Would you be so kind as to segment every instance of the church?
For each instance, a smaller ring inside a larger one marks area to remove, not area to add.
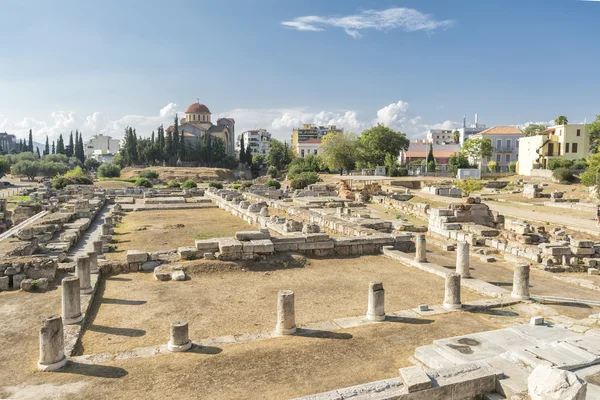
[[[225,148],[228,155],[235,156],[235,122],[233,118],[219,118],[216,125],[212,124],[211,113],[207,106],[198,102],[190,105],[185,112],[185,117],[179,121],[179,134],[183,136],[184,140],[195,146],[198,137],[203,141],[207,134],[211,137],[221,139],[225,145]],[[172,131],[175,126],[170,126],[167,130]]]

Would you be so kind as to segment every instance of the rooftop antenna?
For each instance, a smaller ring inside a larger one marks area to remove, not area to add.
[[[475,117],[475,126],[477,129],[478,125],[478,115],[476,112]]]
[[[463,129],[466,128],[466,115],[464,115],[463,118]]]

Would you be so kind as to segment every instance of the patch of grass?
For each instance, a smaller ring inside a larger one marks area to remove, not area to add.
[[[30,200],[29,196],[10,196],[6,199],[9,201],[19,202],[20,201],[28,201]]]
[[[224,237],[228,237],[232,236],[231,234],[223,233],[200,233],[195,235],[195,239],[198,240],[202,240],[206,239]]]
[[[99,181],[119,181],[131,183],[135,183],[137,179],[138,178],[98,178]]]

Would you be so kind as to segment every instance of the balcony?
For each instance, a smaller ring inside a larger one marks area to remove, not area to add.
[[[511,153],[517,149],[513,147],[501,146],[502,147],[497,147],[493,150],[497,153]]]

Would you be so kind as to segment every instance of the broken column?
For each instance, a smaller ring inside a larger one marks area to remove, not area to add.
[[[449,273],[446,275],[445,286],[445,296],[443,306],[447,309],[458,309],[462,308],[460,296],[461,275],[457,273]]]
[[[169,351],[174,352],[181,352],[189,350],[192,346],[192,342],[189,338],[188,331],[188,321],[177,321],[172,324],[170,330],[170,339],[167,346]]]
[[[425,262],[427,261],[426,252],[426,238],[424,234],[418,234],[415,239],[416,251],[415,257],[415,261],[420,262]]]
[[[368,320],[375,321],[381,321],[385,320],[384,301],[384,290],[382,282],[369,282],[368,303],[368,310],[366,315]]]
[[[104,218],[104,224],[110,227],[111,229],[113,226],[113,218],[112,216],[108,216]]]
[[[530,266],[526,263],[515,265],[514,270],[512,297],[517,299],[526,300],[530,299],[529,290],[529,278]]]
[[[62,279],[62,317],[64,325],[74,324],[80,322],[83,318],[83,314],[81,313],[80,296],[80,279],[76,276],[70,276]]]
[[[276,333],[280,335],[290,335],[296,332],[294,297],[294,292],[291,290],[282,290],[278,292],[278,301]]]
[[[101,228],[102,230],[102,235],[105,236],[110,236],[111,234],[111,230],[110,226],[106,225],[107,224],[102,224]]]
[[[456,272],[461,275],[462,278],[470,278],[470,274],[469,267],[470,269],[469,260],[469,243],[464,241],[460,241],[457,243],[456,254]]]
[[[94,253],[95,251],[98,257],[99,256],[103,254],[103,242],[101,241],[94,241],[93,244]]]
[[[92,292],[91,280],[90,275],[90,260],[88,256],[81,256],[77,258],[76,265],[76,274],[79,278],[80,282],[80,292],[84,294],[88,294]]]
[[[91,252],[87,252],[87,256],[89,257],[90,263],[90,273],[93,274],[97,274],[99,273],[97,252],[93,251]]]
[[[40,357],[38,363],[38,369],[42,371],[54,371],[63,367],[66,363],[67,359],[64,353],[64,347],[63,326],[61,317],[56,314],[45,319],[41,328],[40,329]]]

